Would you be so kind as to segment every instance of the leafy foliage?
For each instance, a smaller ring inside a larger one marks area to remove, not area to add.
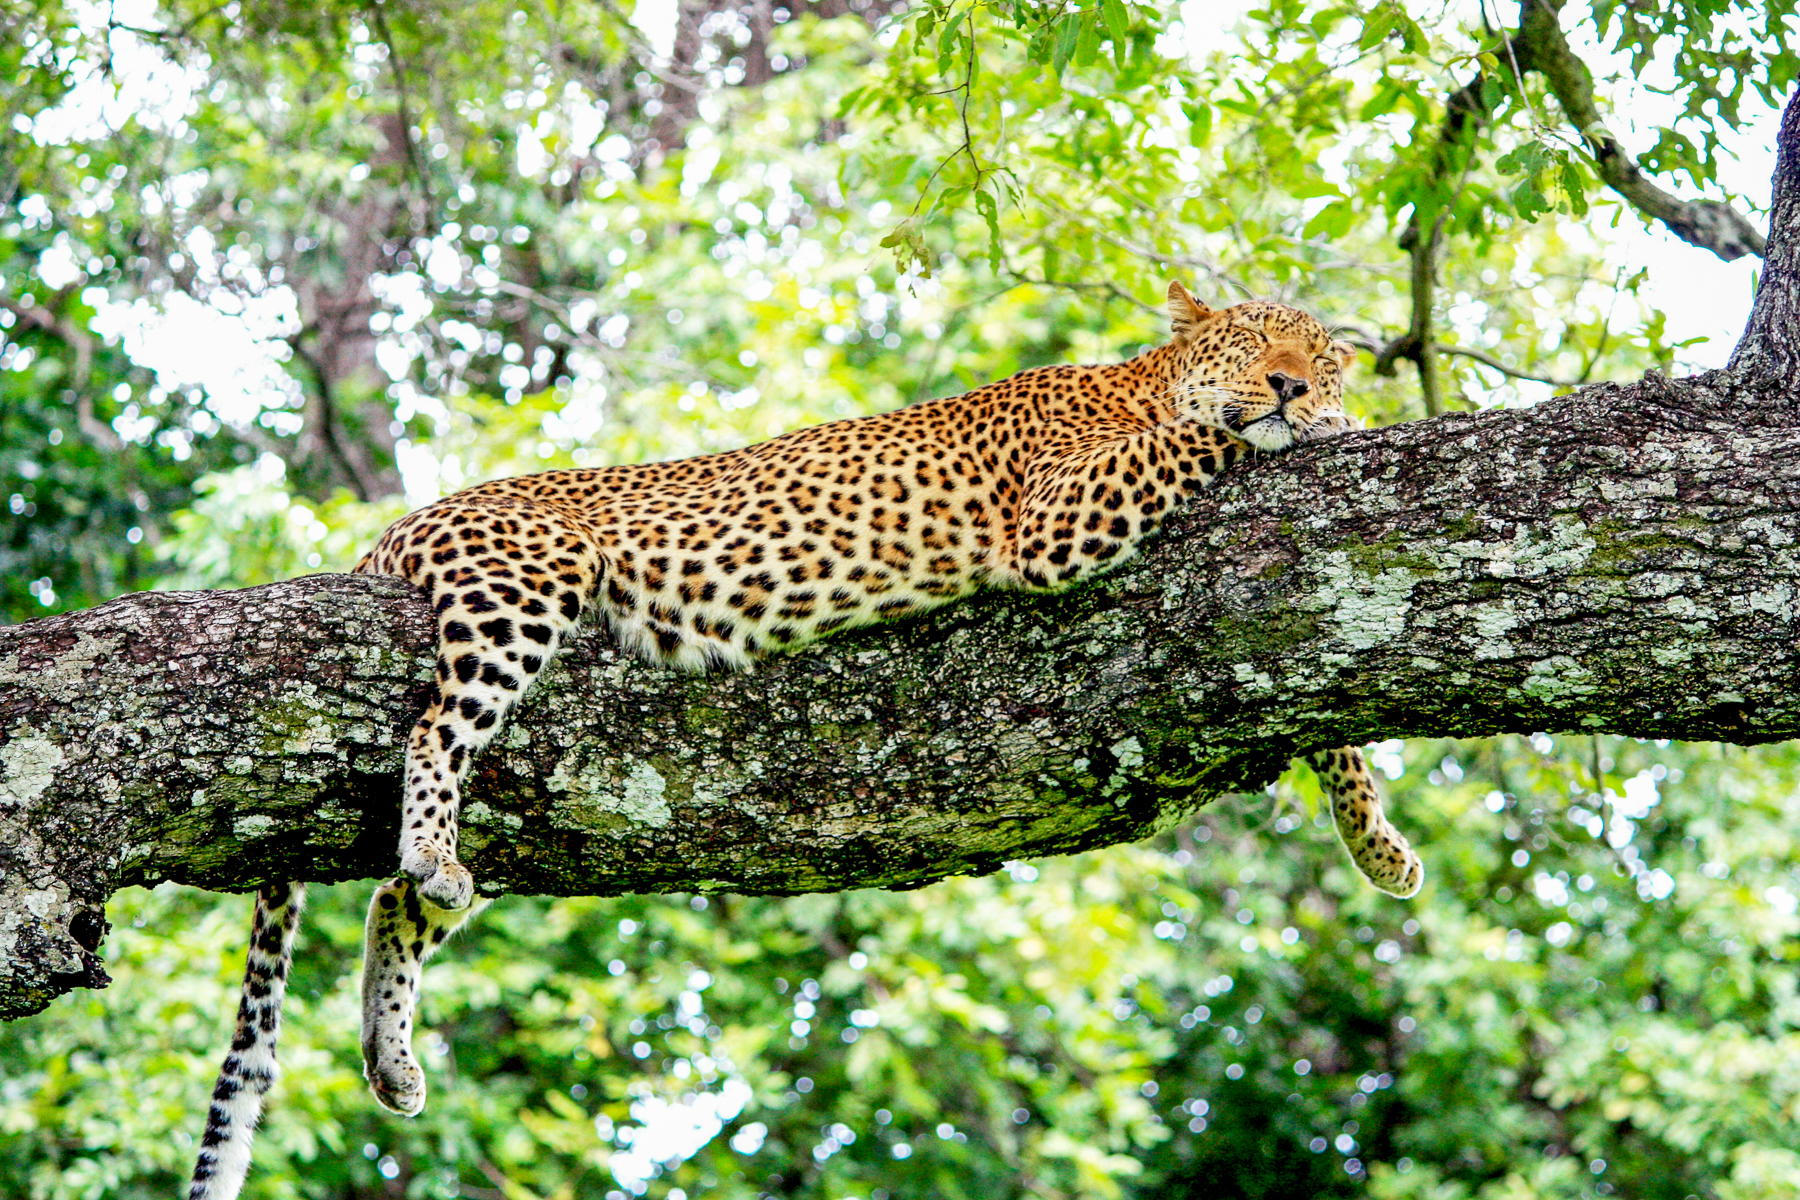
[[[281,460],[256,472],[312,505],[428,494],[473,476],[434,445],[491,397],[511,404],[549,392],[547,442],[597,462],[728,444],[815,419],[924,397],[1051,357],[1113,354],[1160,333],[1149,298],[1171,272],[1210,295],[1281,294],[1347,320],[1353,336],[1380,350],[1416,320],[1400,238],[1442,217],[1449,236],[1427,306],[1440,343],[1481,353],[1521,376],[1574,381],[1668,364],[1680,351],[1599,262],[1590,228],[1620,218],[1543,87],[1493,33],[1403,7],[1281,0],[1251,14],[1224,55],[1199,11],[1114,0],[1036,4],[944,0],[895,11],[847,0],[790,8],[677,7],[667,48],[598,2],[531,10],[477,0],[446,20],[437,6],[143,1],[101,9],[37,0],[0,16],[10,83],[0,141],[0,403],[10,428],[3,489],[14,616],[80,606],[157,579],[174,514],[201,475]],[[1657,45],[1684,48],[1655,86],[1682,106],[1640,165],[1717,192],[1718,133],[1738,126],[1744,89],[1777,96],[1795,71],[1786,11],[1733,4],[1595,8],[1599,34],[1649,72]],[[1464,403],[1510,402],[1542,392],[1472,358],[1454,359]],[[1410,389],[1376,380],[1361,401],[1384,421],[1419,410]]]
[[[427,1115],[405,1124],[380,1116],[362,1093],[353,1037],[362,887],[323,888],[310,910],[284,1037],[285,1078],[260,1143],[252,1196],[600,1196],[646,1188],[655,1196],[1161,1195],[1419,1197],[1789,1195],[1800,1182],[1792,1059],[1800,1020],[1793,970],[1800,876],[1794,748],[1740,750],[1539,737],[1381,746],[1396,807],[1426,848],[1428,889],[1409,906],[1382,899],[1357,880],[1318,814],[1316,784],[1301,774],[1267,794],[1226,802],[1160,840],[911,892],[768,899],[714,896],[502,901],[428,971],[421,1045],[434,1092]],[[208,1086],[240,964],[245,902],[168,888],[119,896],[107,953],[118,982],[0,1032],[4,1194],[45,1198],[167,1195],[188,1163],[197,1096]]]
[[[1602,260],[1606,226],[1632,216],[1600,186],[1585,140],[1498,34],[1417,4],[1269,0],[1220,53],[1204,9],[1104,0],[676,6],[671,29],[589,0],[550,5],[166,0],[94,7],[39,0],[0,11],[0,611],[17,620],[148,586],[232,586],[348,565],[407,503],[495,474],[696,453],[959,389],[1039,363],[1115,357],[1164,334],[1150,298],[1175,274],[1212,299],[1275,294],[1339,318],[1370,351],[1390,349],[1425,309],[1452,361],[1457,404],[1527,403],[1561,381],[1634,375],[1685,351]],[[251,1197],[956,1196],[1779,1197],[1800,1187],[1795,1091],[1796,753],[1544,737],[1383,747],[1399,812],[1426,850],[1431,883],[1410,906],[1366,890],[1341,861],[1304,772],[1148,843],[900,895],[506,900],[430,970],[420,1043],[433,1078],[429,1113],[404,1125],[379,1116],[360,1085],[353,1036],[362,888],[319,890],[291,995],[285,1079],[260,1144]],[[239,972],[245,902],[169,888],[114,900],[113,985],[0,1033],[0,1194],[34,1198],[168,1196],[185,1170]],[[1719,199],[1720,136],[1793,83],[1792,3],[1596,4],[1577,18],[1648,83],[1597,76],[1601,102],[1651,86],[1680,109],[1638,164]],[[1411,384],[1366,372],[1350,402],[1378,424],[1422,413]],[[1436,287],[1414,296],[1407,238],[1442,227]]]

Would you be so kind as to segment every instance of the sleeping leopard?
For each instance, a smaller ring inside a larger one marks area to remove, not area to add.
[[[476,485],[398,520],[354,570],[402,577],[423,589],[437,617],[436,693],[407,739],[398,876],[375,892],[366,927],[362,1043],[366,1078],[381,1105],[404,1116],[422,1111],[426,1082],[409,1046],[423,963],[440,944],[484,905],[457,854],[459,792],[473,761],[585,615],[597,615],[628,652],[687,669],[743,669],[764,653],[793,650],[835,631],[921,612],[987,587],[1061,590],[1128,560],[1178,503],[1251,451],[1276,452],[1358,427],[1342,407],[1342,376],[1354,352],[1306,312],[1265,301],[1212,310],[1175,282],[1168,288],[1172,340],[1121,364],[1034,368],[962,395],[801,430],[741,450],[658,464],[555,471]],[[273,1078],[280,1012],[304,884],[282,884],[259,893],[235,1037],[214,1092],[189,1200],[234,1200],[248,1171],[251,1136]],[[1423,867],[1405,838],[1388,822],[1361,751],[1348,747],[1310,754],[1351,859],[1377,889],[1405,898],[1420,889]]]

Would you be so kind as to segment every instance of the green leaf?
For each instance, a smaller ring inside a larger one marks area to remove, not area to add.
[[[1504,173],[1534,176],[1546,168],[1550,161],[1550,151],[1542,142],[1534,140],[1519,145],[1496,161],[1496,167]]]
[[[958,34],[970,10],[957,11],[945,24],[938,41],[938,67],[940,75],[947,79],[951,78],[958,67],[962,65],[963,55],[958,53],[963,39]]]
[[[1578,165],[1572,161],[1566,161],[1560,166],[1559,179],[1567,199],[1570,211],[1577,218],[1586,217],[1589,207],[1586,198],[1587,183],[1584,174]]]
[[[1418,24],[1396,5],[1393,10],[1395,28],[1400,32],[1403,44],[1408,53],[1423,54],[1429,50],[1429,40]]]
[[[1513,191],[1511,198],[1513,207],[1520,217],[1534,223],[1540,214],[1552,211],[1554,207],[1534,182],[1528,180]]]
[[[1335,239],[1344,236],[1349,230],[1356,214],[1349,199],[1342,199],[1326,206],[1313,216],[1304,227],[1303,234],[1309,238],[1324,236]]]
[[[1190,143],[1197,147],[1204,147],[1209,141],[1213,123],[1213,114],[1210,106],[1202,102],[1195,102],[1190,109]]]
[[[1109,37],[1112,43],[1115,61],[1120,69],[1124,69],[1129,46],[1129,17],[1121,0],[1102,0],[1102,9]]]
[[[989,234],[988,256],[991,268],[997,275],[1003,266],[1002,243],[997,201],[994,195],[985,190],[976,190],[974,194],[975,207],[986,223]]]
[[[1343,194],[1338,187],[1323,179],[1314,177],[1303,177],[1288,187],[1289,194],[1300,199],[1309,199],[1325,196],[1339,197]]]
[[[1053,70],[1059,78],[1071,60],[1076,48],[1080,32],[1080,18],[1078,13],[1061,17],[1053,55]]]
[[[1384,6],[1367,15],[1364,19],[1363,30],[1358,42],[1358,50],[1365,53],[1385,39],[1394,29],[1394,12],[1391,6]]]
[[[972,189],[967,186],[960,186],[947,187],[939,192],[933,201],[932,212],[954,212],[970,194]]]
[[[1076,48],[1075,60],[1078,66],[1090,67],[1097,63],[1101,41],[1099,29],[1099,11],[1096,7],[1082,11],[1080,22],[1080,32]]]
[[[1391,76],[1383,76],[1368,101],[1364,103],[1358,113],[1358,120],[1369,121],[1376,117],[1391,113],[1397,108],[1404,91],[1402,84]]]

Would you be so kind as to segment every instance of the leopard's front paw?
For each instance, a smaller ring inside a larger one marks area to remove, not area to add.
[[[364,1074],[372,1093],[380,1105],[389,1111],[405,1117],[416,1116],[424,1109],[426,1098],[426,1082],[422,1071],[405,1046],[388,1046],[386,1055],[366,1047]]]
[[[472,875],[466,867],[427,842],[419,841],[411,844],[401,856],[401,871],[416,882],[421,897],[442,909],[457,911],[467,908],[472,901],[474,892]]]

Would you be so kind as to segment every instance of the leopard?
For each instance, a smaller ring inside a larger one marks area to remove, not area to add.
[[[424,593],[436,621],[436,664],[427,704],[405,741],[398,875],[375,890],[367,917],[362,998],[364,1074],[379,1105],[404,1117],[422,1112],[427,1085],[410,1045],[424,962],[486,903],[457,853],[460,795],[472,763],[585,619],[605,625],[625,653],[690,671],[743,670],[767,654],[794,651],[838,631],[914,615],[992,587],[1047,593],[1073,587],[1132,558],[1175,508],[1237,462],[1359,429],[1343,405],[1343,379],[1356,351],[1304,310],[1260,299],[1212,309],[1176,280],[1166,290],[1171,338],[1121,363],[1038,366],[960,395],[798,430],[742,449],[662,463],[557,470],[477,484],[398,519],[353,569],[408,580]],[[251,1138],[276,1072],[276,1039],[304,884],[284,883],[259,891],[234,1039],[215,1085],[189,1200],[234,1200],[249,1168]],[[1420,857],[1389,820],[1363,752],[1348,746],[1308,753],[1348,855],[1373,887],[1405,899],[1421,889]]]

